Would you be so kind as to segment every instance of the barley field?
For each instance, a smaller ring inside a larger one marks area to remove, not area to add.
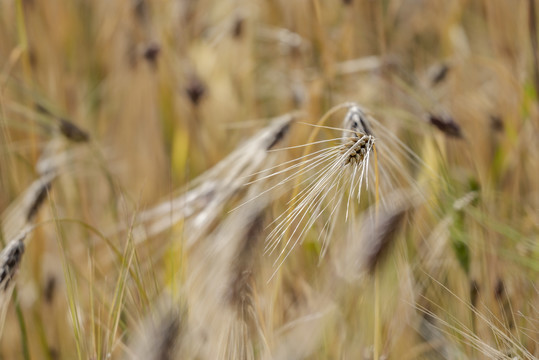
[[[0,359],[399,359],[539,359],[539,56],[536,0],[0,0],[0,261]]]

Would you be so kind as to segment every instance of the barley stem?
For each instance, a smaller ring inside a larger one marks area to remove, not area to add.
[[[16,18],[17,30],[19,41],[19,46],[22,50],[21,59],[24,79],[27,84],[32,84],[32,75],[30,58],[28,37],[27,33],[24,7],[23,0],[17,0],[16,5]],[[31,154],[33,159],[37,159],[38,149],[38,140],[33,130],[36,125],[32,122],[31,126],[32,130],[30,133]]]
[[[373,359],[378,360],[380,357],[380,308],[379,303],[380,299],[379,282],[379,272],[378,268],[375,268],[374,272],[374,347],[374,354]]]
[[[380,317],[380,305],[379,307],[380,300],[379,277],[379,272],[378,268],[375,268],[374,273],[374,356],[373,359],[378,360],[380,356],[380,344],[381,340]],[[378,217],[379,209],[379,185],[378,166],[377,151],[375,146],[373,144],[373,149],[375,161],[374,163],[375,171],[375,228],[377,228]]]

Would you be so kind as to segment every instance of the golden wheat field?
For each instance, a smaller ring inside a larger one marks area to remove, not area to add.
[[[0,0],[0,271],[0,359],[375,359],[539,359],[539,63],[537,6],[534,0]]]

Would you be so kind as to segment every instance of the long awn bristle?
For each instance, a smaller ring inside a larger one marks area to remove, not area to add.
[[[272,224],[273,228],[267,239],[265,252],[271,253],[277,250],[279,244],[283,244],[275,262],[278,269],[290,253],[303,239],[308,231],[323,214],[329,214],[329,220],[326,221],[320,234],[320,239],[323,245],[321,256],[325,253],[331,234],[336,226],[342,204],[346,204],[346,218],[347,220],[353,209],[352,199],[356,198],[359,204],[364,183],[369,188],[369,165],[375,142],[375,138],[369,125],[368,116],[364,110],[355,104],[345,104],[332,111],[348,106],[348,111],[344,119],[342,128],[336,128],[320,124],[314,125],[315,132],[320,129],[339,130],[343,136],[329,140],[313,141],[295,148],[304,147],[305,152],[302,157],[285,163],[285,169],[273,172],[263,178],[277,177],[282,174],[290,174],[267,191],[288,183],[294,183],[296,190],[288,203],[288,210],[275,219]],[[309,153],[311,146],[329,144],[331,146]],[[340,145],[331,145],[330,142],[340,142]]]

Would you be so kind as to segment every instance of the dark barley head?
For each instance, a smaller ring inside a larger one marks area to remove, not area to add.
[[[355,164],[361,163],[372,149],[374,144],[375,139],[371,132],[369,127],[366,113],[362,109],[357,106],[351,107],[344,120],[344,127],[342,145],[340,154],[345,155],[345,165],[350,163]]]
[[[0,291],[7,291],[11,283],[11,279],[15,276],[16,273],[25,250],[24,239],[26,235],[24,234],[17,239],[10,242],[0,253]]]

